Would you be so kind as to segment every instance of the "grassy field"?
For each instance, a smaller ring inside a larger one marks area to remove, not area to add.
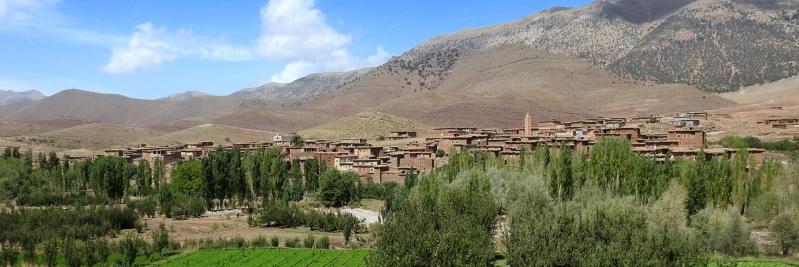
[[[790,260],[790,258],[776,258],[774,259],[762,259],[764,260],[756,259],[745,259],[735,260],[735,265],[731,265],[728,263],[722,263],[717,260],[711,260],[707,267],[727,267],[725,266],[734,267],[784,267],[797,266],[785,263],[773,262],[770,260],[781,261]],[[508,266],[506,259],[495,261],[494,266]]]
[[[309,249],[294,249],[283,248],[279,249],[240,249],[210,250],[198,251],[174,258],[161,264],[160,266],[262,266],[360,266],[364,265],[364,260],[368,252],[364,250],[331,250]]]

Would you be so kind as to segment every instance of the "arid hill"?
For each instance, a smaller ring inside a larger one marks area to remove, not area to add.
[[[415,131],[422,135],[429,133],[431,128],[408,119],[380,112],[363,112],[350,116],[346,117],[301,131],[298,134],[310,139],[318,139],[337,140],[345,138],[367,138],[371,140],[376,140],[382,137],[386,137],[391,131]]]
[[[151,136],[157,136],[164,133],[161,131],[144,128],[120,125],[100,123],[93,123],[52,131],[17,137],[16,139],[24,143],[45,145],[51,147],[71,149],[80,148],[99,149],[122,146],[131,140],[135,140]]]
[[[602,115],[639,114],[649,114],[717,108],[734,104],[716,95],[703,92],[691,86],[676,84],[661,85],[619,78],[583,59],[542,52],[523,45],[493,47],[478,50],[460,49],[436,55],[424,61],[408,61],[398,58],[361,77],[360,81],[347,85],[305,106],[349,114],[369,110],[379,111],[404,117],[430,125],[443,126],[473,125],[487,127],[518,127],[521,119],[527,111],[536,115],[535,120],[564,119]]]
[[[181,101],[147,100],[129,98],[121,95],[96,93],[82,90],[71,89],[63,91],[42,100],[26,104],[9,105],[0,107],[0,120],[28,122],[50,120],[61,118],[106,123],[129,125],[152,128],[167,128],[174,127],[185,128],[185,123],[192,126],[206,122],[207,118],[217,116],[231,111],[240,109],[240,99],[232,97],[200,96],[186,99]]]
[[[222,125],[206,124],[190,128],[154,136],[150,136],[139,139],[130,139],[126,142],[132,145],[138,144],[159,145],[181,144],[192,143],[203,141],[211,141],[217,144],[223,144],[270,141],[275,132],[270,132],[254,130]]]

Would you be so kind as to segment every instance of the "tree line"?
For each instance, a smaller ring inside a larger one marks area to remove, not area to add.
[[[757,169],[746,153],[739,153],[733,158],[716,157],[709,161],[701,152],[695,161],[682,160],[659,162],[634,153],[626,140],[605,139],[594,146],[590,156],[574,153],[566,146],[522,152],[517,159],[506,160],[489,154],[464,151],[451,151],[448,164],[420,177],[388,197],[383,212],[384,224],[376,229],[377,242],[367,261],[371,266],[402,265],[488,265],[498,258],[506,258],[511,266],[645,266],[707,265],[709,255],[747,256],[773,252],[757,246],[751,237],[751,222],[770,225],[775,238],[785,251],[793,251],[799,244],[794,218],[788,216],[799,206],[795,168],[786,169],[776,162],[769,161]],[[502,244],[494,244],[500,235]]]

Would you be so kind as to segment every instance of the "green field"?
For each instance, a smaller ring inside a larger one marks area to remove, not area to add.
[[[278,249],[238,249],[206,250],[194,252],[172,259],[159,266],[263,266],[362,266],[368,251],[364,250],[331,250],[309,249],[295,249],[282,248]]]
[[[789,264],[776,262],[764,261],[755,260],[751,261],[745,260],[737,261],[735,267],[786,267],[795,266]],[[725,265],[715,261],[711,260],[711,262],[707,265],[710,267],[715,267],[728,266],[730,265]]]

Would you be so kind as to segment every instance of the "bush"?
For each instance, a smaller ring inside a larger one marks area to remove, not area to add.
[[[274,247],[279,247],[279,238],[277,236],[273,236],[270,241],[271,246]]]
[[[152,197],[148,197],[140,200],[133,200],[126,203],[127,207],[133,209],[138,213],[141,218],[146,216],[151,218],[155,216],[157,208],[157,200]]]
[[[528,200],[520,202],[511,215],[509,230],[506,236],[508,240],[508,263],[514,266],[686,266],[701,265],[703,261],[701,248],[692,238],[691,233],[675,225],[663,225],[664,221],[649,220],[647,208],[637,204],[635,199],[630,197],[620,198],[610,197],[599,190],[580,190],[573,201],[562,202],[554,200],[546,194],[530,195]],[[671,211],[666,210],[662,213],[666,218]]]
[[[45,264],[45,265],[50,266],[55,266],[57,262],[58,249],[59,249],[58,245],[58,241],[55,239],[51,239],[44,243],[44,246],[43,253]]]
[[[330,248],[330,244],[329,237],[325,235],[319,237],[316,242],[316,248],[323,249],[328,249]]]
[[[267,247],[269,246],[269,242],[265,236],[259,235],[259,236],[252,240],[251,244],[253,248],[254,247],[260,248]]]
[[[782,255],[785,256],[789,255],[790,251],[798,247],[799,247],[799,232],[797,232],[797,228],[796,224],[792,218],[786,214],[781,214],[775,218],[771,225],[771,230],[775,237],[780,247]]]
[[[71,206],[102,205],[110,203],[111,200],[103,196],[84,196],[78,195],[43,192],[36,191],[29,194],[20,194],[16,201],[17,205],[24,206]]]
[[[131,235],[127,235],[120,245],[120,249],[123,256],[123,258],[121,258],[127,266],[131,266],[135,262],[136,258],[141,251],[145,244],[140,237]]]
[[[309,234],[310,235],[307,235],[303,241],[303,247],[308,248],[314,248],[315,241],[315,237],[314,236]]]
[[[691,227],[697,230],[701,241],[707,250],[720,253],[729,256],[738,256],[751,255],[757,253],[757,248],[755,243],[751,238],[751,229],[741,217],[734,209],[722,209],[710,207],[700,211],[691,218]]]
[[[300,245],[300,239],[297,237],[293,237],[295,238],[290,238],[285,240],[285,246],[289,248],[298,248]]]
[[[156,253],[163,254],[165,249],[167,249],[169,244],[169,236],[168,232],[165,228],[165,224],[163,222],[159,224],[159,228],[152,232],[153,245],[153,249]]]
[[[19,254],[19,252],[15,246],[9,243],[3,243],[2,246],[2,252],[0,253],[0,257],[4,266],[16,266],[17,259]]]
[[[240,236],[236,236],[230,240],[228,246],[232,248],[240,248],[245,247],[246,241]]]
[[[68,239],[63,240],[63,252],[65,261],[68,267],[77,267],[81,266],[81,258],[79,254],[79,248],[77,248],[74,240]]]

